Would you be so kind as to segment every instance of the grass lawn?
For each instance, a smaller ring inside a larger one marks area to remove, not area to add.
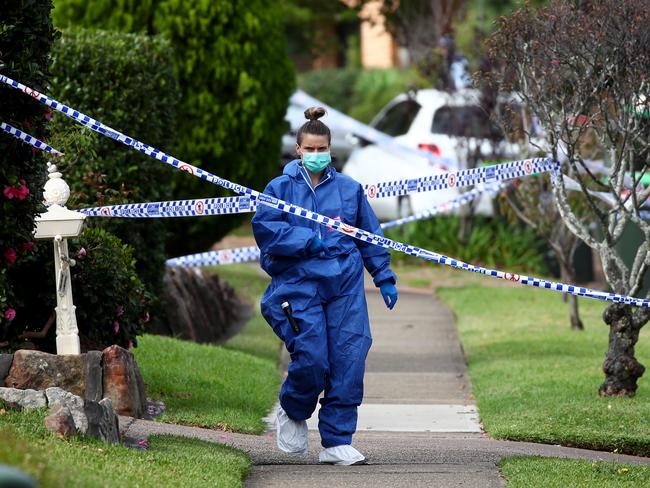
[[[260,419],[267,415],[276,400],[280,379],[277,368],[280,349],[280,342],[259,312],[259,300],[268,283],[268,279],[262,275],[257,267],[242,265],[229,265],[209,269],[231,284],[236,290],[254,303],[256,308],[255,315],[244,327],[241,333],[231,339],[223,346],[203,345],[156,336],[143,336],[134,351],[145,382],[147,394],[156,400],[163,399],[168,410],[159,418],[160,421],[224,429],[249,433],[261,433],[267,425]]]
[[[226,343],[225,348],[244,352],[273,361],[276,365],[279,360],[282,344],[271,328],[262,316],[259,310],[259,302],[270,280],[260,269],[256,262],[254,265],[237,264],[224,266],[216,266],[209,269],[233,286],[237,292],[249,298],[254,304],[256,312],[252,319],[246,324],[241,332]]]
[[[261,433],[266,426],[262,419],[271,408],[277,397],[279,378],[276,362],[241,352],[209,345],[204,345],[158,336],[145,335],[139,341],[139,347],[134,350],[138,364],[144,378],[147,395],[156,400],[163,400],[166,405],[165,413],[157,418],[161,421],[252,433]]]
[[[528,488],[532,487],[559,488],[571,487],[575,488],[636,487],[650,486],[650,466],[628,465],[610,462],[581,460],[558,459],[535,457],[514,457],[502,460],[499,465],[503,474],[508,481],[508,488]]]
[[[23,470],[33,476],[41,488],[138,486],[142,487],[181,486],[202,487],[225,486],[231,487],[240,486],[250,467],[250,460],[245,454],[230,448],[192,439],[168,436],[153,436],[149,438],[149,449],[145,451],[102,443],[93,439],[77,438],[66,440],[55,438],[43,426],[44,409],[20,412],[0,410],[0,464],[8,464]]]
[[[603,379],[602,366],[608,338],[608,328],[600,318],[606,303],[588,299],[580,300],[580,311],[586,330],[579,332],[569,330],[567,305],[562,302],[560,294],[523,287],[482,287],[473,285],[460,288],[438,290],[438,294],[455,312],[462,344],[467,358],[474,393],[485,429],[495,438],[549,443],[650,456],[650,374],[639,379],[639,388],[635,398],[600,398],[596,390]],[[650,327],[642,330],[636,351],[637,360],[650,367]]]

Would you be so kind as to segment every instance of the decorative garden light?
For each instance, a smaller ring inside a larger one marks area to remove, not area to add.
[[[36,218],[35,239],[54,239],[55,280],[57,301],[56,314],[56,340],[57,354],[61,355],[80,354],[80,345],[71,286],[70,267],[75,265],[75,261],[68,256],[68,249],[67,238],[80,236],[85,217],[82,213],[69,210],[65,206],[70,194],[70,189],[55,165],[48,162],[49,178],[44,187],[43,193],[48,210]]]

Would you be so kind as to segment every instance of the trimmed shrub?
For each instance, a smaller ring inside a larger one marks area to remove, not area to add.
[[[75,25],[161,34],[169,38],[174,49],[174,68],[179,81],[182,99],[177,143],[174,148],[174,155],[220,176],[260,190],[277,171],[281,150],[281,137],[286,126],[282,123],[295,82],[293,69],[287,56],[281,5],[261,0],[150,0],[146,2],[120,2],[113,0],[90,2],[83,0],[56,0],[55,20],[58,26]],[[241,222],[246,217],[233,215],[216,219],[186,219],[170,222],[173,238],[170,249],[174,253],[202,251]],[[229,193],[190,176],[178,173],[174,177],[174,196],[178,198],[195,198]]]
[[[171,64],[172,52],[169,42],[160,37],[76,29],[64,33],[52,49],[52,85],[58,99],[135,138],[166,151],[170,151],[175,134],[178,89]],[[57,115],[52,119],[53,145],[66,153],[66,164],[61,168],[73,195],[68,203],[68,208],[165,200],[171,196],[171,180],[173,169],[133,149],[85,129],[63,115]],[[133,247],[138,275],[150,292],[156,295],[161,291],[164,271],[166,229],[161,219],[122,219],[88,218],[89,225],[105,228]]]
[[[12,322],[18,318],[15,292],[10,271],[30,255],[33,242],[34,217],[43,210],[41,194],[46,172],[45,159],[38,151],[2,132],[0,138],[0,222],[0,343],[12,339]],[[0,73],[22,82],[41,92],[47,92],[48,68],[48,56],[55,34],[50,17],[51,0],[26,0],[21,2],[3,2],[0,12]],[[0,120],[40,138],[47,136],[45,106],[9,87],[0,82]]]

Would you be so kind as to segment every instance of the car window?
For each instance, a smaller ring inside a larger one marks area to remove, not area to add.
[[[421,107],[420,104],[412,100],[407,100],[398,103],[389,108],[383,116],[375,125],[375,129],[385,133],[391,136],[399,136],[407,133],[412,123]]]
[[[486,112],[480,107],[473,105],[465,106],[444,106],[438,109],[434,115],[431,129],[432,133],[441,134],[458,137],[468,137],[488,139],[503,139],[503,134],[499,127],[491,120]]]

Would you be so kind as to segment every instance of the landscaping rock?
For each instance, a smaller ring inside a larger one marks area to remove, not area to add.
[[[77,432],[76,423],[70,410],[66,405],[58,404],[44,420],[45,426],[50,432],[64,436],[69,438],[74,436]]]
[[[101,351],[88,351],[85,355],[85,363],[84,367],[85,373],[85,386],[84,399],[90,401],[99,402],[103,397],[103,384],[102,355]]]
[[[0,356],[0,386],[3,385],[8,374],[10,368],[13,361],[13,354],[5,354],[3,352]]]
[[[198,269],[168,267],[164,279],[165,287],[162,302],[165,307],[165,320],[148,331],[153,333],[170,336],[202,343],[221,343],[238,333],[252,315],[254,310],[252,304],[240,298],[229,284],[215,275]]]
[[[57,387],[51,387],[46,390],[45,393],[51,412],[61,406],[68,408],[74,420],[74,423],[77,431],[84,434],[88,432],[88,422],[85,411],[84,404],[84,400],[80,397]]]
[[[114,410],[120,415],[142,418],[146,411],[146,397],[142,378],[133,354],[120,346],[114,345],[103,350],[103,395],[110,399]]]
[[[5,386],[12,388],[44,390],[50,387],[58,387],[80,396],[84,394],[85,382],[84,355],[55,355],[33,350],[20,350],[15,352],[12,365],[4,382]]]
[[[88,401],[85,402],[85,411],[88,422],[88,435],[106,442],[115,443],[120,443],[118,418],[114,410],[110,399],[104,397],[100,402]]]
[[[39,391],[28,389],[20,389],[0,387],[0,398],[7,407],[19,409],[33,409],[45,407],[47,404],[45,395],[43,391]]]

